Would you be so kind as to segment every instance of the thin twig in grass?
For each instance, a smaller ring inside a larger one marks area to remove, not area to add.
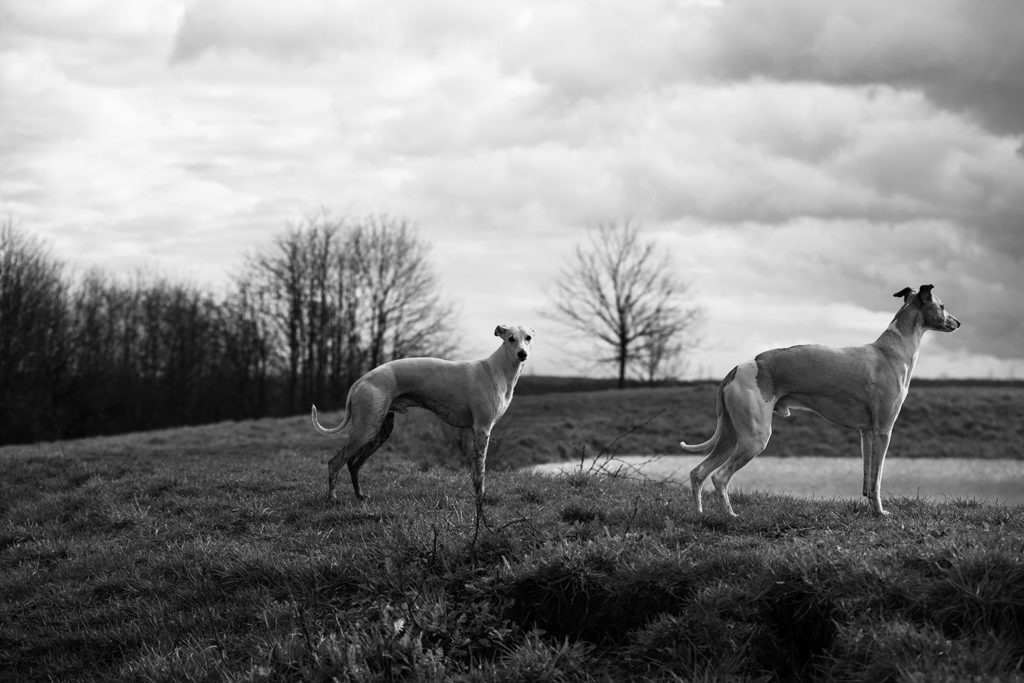
[[[659,460],[661,456],[652,456],[638,463],[628,463],[616,459],[616,447],[621,440],[646,426],[666,411],[662,410],[655,413],[643,421],[634,425],[620,434],[591,460],[590,466],[584,469],[586,457],[586,444],[580,447],[579,467],[575,475],[575,481],[582,485],[593,475],[601,475],[611,479],[624,478],[630,479],[649,480],[643,473],[643,469],[648,465]],[[665,483],[672,480],[671,475],[666,475],[659,483]],[[609,466],[613,462],[618,466],[613,469]]]
[[[655,413],[642,422],[633,426],[626,431],[620,434],[605,448],[600,452],[598,458],[603,455],[612,453],[613,450],[621,440],[642,428],[646,426],[664,412],[664,409]]]
[[[632,524],[637,516],[640,497],[639,494],[634,497],[633,502],[633,506],[632,513],[627,523],[625,528],[624,535],[628,535],[630,533]]]
[[[537,531],[535,526],[531,523],[533,522],[532,518],[528,517],[522,517],[515,519],[511,520],[501,525],[497,530],[501,531],[509,527],[514,525],[523,523],[527,524],[535,531]]]
[[[469,550],[472,555],[475,551],[475,545],[477,541],[479,532],[480,520],[482,519],[486,530],[492,534],[497,534],[512,526],[519,524],[527,524],[535,534],[540,534],[531,517],[521,517],[514,519],[492,528],[482,511],[482,504],[477,507],[477,521],[475,526],[473,538]]]
[[[432,547],[430,555],[428,559],[431,566],[435,565],[437,555],[438,533],[438,529],[436,523],[432,523],[431,526],[433,538],[432,543]]]

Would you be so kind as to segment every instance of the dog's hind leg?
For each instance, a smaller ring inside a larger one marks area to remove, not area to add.
[[[357,430],[355,423],[342,433],[343,444],[328,462],[328,499],[332,502],[337,502],[337,478],[343,463],[347,464],[352,478],[357,498],[362,499],[366,498],[359,491],[357,472],[362,463],[376,448],[375,446],[366,453],[367,449],[375,440],[368,437],[363,430]]]
[[[731,480],[736,473],[764,450],[771,436],[772,424],[773,404],[765,400],[758,387],[738,379],[735,384],[727,388],[723,395],[726,411],[730,418],[735,445],[726,461],[712,475],[712,480],[724,511],[731,516],[737,516],[732,508],[728,491]],[[739,373],[744,380],[750,375],[745,373]]]
[[[332,502],[337,502],[337,492],[336,490],[338,474],[343,462],[346,460],[348,441],[347,437],[342,437],[345,438],[345,443],[328,462],[328,500]]]
[[[347,463],[355,495],[360,500],[365,500],[367,496],[361,492],[358,475],[359,470],[372,454],[376,452],[392,433],[394,425],[395,415],[394,411],[389,411],[386,415],[380,429],[372,439],[354,452],[348,458]]]
[[[713,473],[711,477],[721,504],[725,512],[732,517],[737,516],[732,508],[728,491],[731,480],[736,473],[763,451],[769,438],[763,435],[744,435],[737,443],[731,455],[721,467]]]
[[[735,430],[729,422],[728,414],[723,414],[722,432],[719,439],[708,456],[690,471],[691,492],[696,512],[700,515],[703,511],[702,500],[702,487],[707,478],[727,461],[732,455],[737,444]]]

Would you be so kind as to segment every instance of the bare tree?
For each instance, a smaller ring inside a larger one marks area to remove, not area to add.
[[[272,353],[268,359],[275,370],[283,370],[288,412],[296,411],[328,382],[332,323],[339,309],[335,284],[339,236],[345,224],[331,219],[323,213],[307,216],[304,223],[290,228],[275,239],[271,248],[250,256],[245,270],[236,280],[236,303],[246,306],[245,316],[256,326],[249,329],[261,329]]]
[[[331,400],[341,400],[350,383],[365,371],[394,358],[425,353],[445,356],[455,348],[451,333],[452,307],[442,301],[429,259],[429,250],[406,221],[385,216],[335,220],[322,211],[276,239],[271,249],[252,256],[237,286],[257,295],[278,365],[284,373],[287,406],[291,412],[328,393]]]
[[[689,287],[673,270],[669,255],[661,251],[655,241],[642,239],[637,226],[628,222],[600,224],[586,242],[577,246],[572,257],[562,270],[549,295],[551,315],[609,350],[609,354],[597,357],[598,361],[616,366],[619,388],[624,387],[628,371],[638,372],[646,382],[663,378],[665,371],[696,345],[696,332],[702,313],[698,306],[685,307]]]
[[[417,239],[406,221],[383,216],[368,218],[353,228],[347,243],[354,272],[360,315],[368,344],[369,366],[373,367],[395,358],[424,354],[447,356],[455,350],[451,332],[452,306],[443,302],[437,291],[437,281],[428,259],[429,250],[426,244]]]
[[[267,294],[243,275],[237,279],[235,289],[224,301],[222,307],[222,318],[224,326],[224,347],[228,381],[232,383],[228,393],[241,404],[244,416],[261,417],[268,413],[269,406],[269,386],[271,377],[272,335],[268,328],[270,323],[263,312],[267,307],[263,299]]]
[[[53,429],[51,415],[67,374],[69,350],[67,344],[67,288],[63,278],[63,264],[51,258],[42,242],[22,232],[9,217],[0,227],[0,442],[25,440]]]
[[[694,332],[700,321],[702,310],[696,306],[683,311],[680,319],[674,324],[667,324],[638,344],[632,362],[632,366],[641,379],[650,384],[679,377],[687,370],[689,354],[699,345],[700,339]]]

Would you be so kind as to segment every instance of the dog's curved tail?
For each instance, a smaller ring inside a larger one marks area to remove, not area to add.
[[[311,415],[312,423],[317,432],[324,435],[329,435],[336,434],[344,428],[348,422],[350,412],[347,405],[345,416],[342,422],[337,426],[329,428],[323,427],[319,422],[317,408],[313,403]]]
[[[702,443],[690,445],[683,441],[678,442],[682,450],[689,453],[702,454],[710,453],[718,442],[722,436],[724,419],[727,419],[726,410],[723,393],[725,387],[732,379],[736,371],[734,367],[719,386],[716,399],[716,406],[717,420],[715,432],[708,440]]]

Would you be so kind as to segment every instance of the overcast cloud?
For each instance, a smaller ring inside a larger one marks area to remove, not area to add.
[[[850,345],[874,340],[894,314],[896,290],[928,282],[965,324],[955,335],[933,335],[919,363],[919,376],[1024,375],[1024,297],[1020,296],[1024,233],[1024,12],[1019,1],[756,0],[622,3],[571,0],[532,3],[195,0],[0,0],[0,213],[52,242],[56,255],[80,267],[99,265],[116,272],[146,267],[220,286],[246,255],[304,215],[326,207],[339,216],[387,212],[413,221],[429,244],[446,295],[458,304],[465,355],[488,353],[494,323],[524,321],[538,328],[534,372],[564,372],[572,354],[586,355],[587,345],[539,313],[563,258],[599,222],[632,219],[667,248],[707,314],[703,347],[691,364],[691,375],[717,376],[761,349],[804,342]]]

